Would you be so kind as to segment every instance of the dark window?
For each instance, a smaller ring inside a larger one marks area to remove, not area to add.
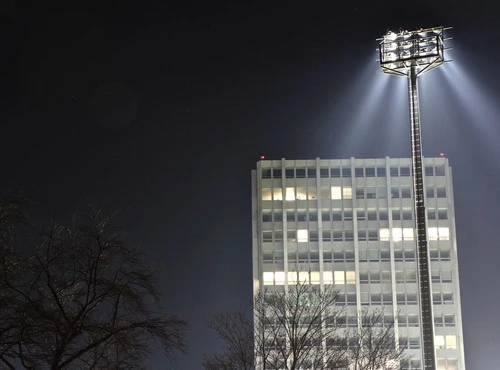
[[[286,176],[286,178],[294,178],[294,169],[287,169],[285,170]]]
[[[445,198],[446,196],[446,188],[444,187],[437,187],[436,192],[437,197],[440,198]]]
[[[425,175],[428,176],[433,176],[434,174],[434,168],[430,166],[426,166],[425,169]]]
[[[307,177],[310,178],[316,178],[316,169],[314,168],[310,168],[308,169],[307,170]]]
[[[363,168],[355,168],[355,176],[358,177],[364,177],[364,172]]]
[[[375,168],[371,167],[367,167],[369,168],[365,168],[365,176],[368,177],[375,177]]]
[[[306,177],[305,173],[306,175],[305,169],[296,169],[296,177],[299,178],[304,178]],[[288,178],[288,173],[287,176]]]
[[[445,167],[444,165],[440,165],[435,167],[435,176],[444,176],[445,174]]]
[[[384,167],[377,167],[377,176],[380,177],[385,177],[386,175],[386,168]]]
[[[271,169],[263,169],[262,172],[262,178],[271,178]]]
[[[342,177],[351,177],[351,168],[349,167],[346,167],[342,168]]]
[[[273,178],[277,179],[282,177],[282,170],[280,169],[274,169],[273,172]]]
[[[323,169],[320,169],[320,177],[323,178],[328,178],[329,176],[329,170],[325,168],[321,168]]]
[[[398,175],[398,167],[390,167],[390,176],[393,177],[397,177]]]
[[[401,167],[400,170],[400,176],[406,177],[410,176],[410,168],[408,167]]]
[[[332,168],[330,171],[332,179],[333,178],[339,178],[340,176],[340,168]]]

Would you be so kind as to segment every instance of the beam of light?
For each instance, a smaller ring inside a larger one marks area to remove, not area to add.
[[[392,137],[389,141],[393,144],[392,136],[396,137],[393,130],[398,130],[397,125],[393,125],[394,121],[400,121],[407,118],[407,114],[401,115],[401,103],[407,108],[407,103],[403,103],[408,95],[404,83],[393,77],[380,72],[377,63],[371,55],[359,74],[354,79],[341,99],[335,103],[327,119],[328,122],[343,122],[343,132],[335,150],[336,155],[345,156],[381,156],[390,155],[385,150],[387,146],[387,136]],[[387,104],[388,100],[392,103]],[[388,107],[383,109],[380,107]]]
[[[500,137],[500,109],[493,96],[488,93],[484,86],[481,86],[480,82],[471,77],[471,73],[458,61],[454,61],[442,69],[444,86],[443,89],[447,91],[453,101],[454,107],[453,117],[457,119],[456,125],[465,125],[469,126],[460,128],[476,138],[488,149],[488,154],[492,155],[498,152]]]

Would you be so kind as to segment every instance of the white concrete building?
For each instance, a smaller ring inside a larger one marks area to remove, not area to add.
[[[396,332],[400,345],[405,346],[413,357],[404,369],[422,369],[421,363],[416,251],[410,158],[355,159],[329,160],[319,158],[311,160],[260,160],[252,175],[253,275],[255,292],[268,286],[287,286],[297,280],[297,273],[311,284],[333,284],[341,293],[339,300],[347,308],[346,326],[357,326],[356,313],[368,306],[383,309],[388,320],[395,319]],[[431,262],[437,370],[465,370],[452,181],[452,172],[446,158],[425,158],[426,207],[428,218],[428,242]]]

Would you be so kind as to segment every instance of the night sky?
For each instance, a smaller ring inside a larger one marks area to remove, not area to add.
[[[373,2],[345,1],[335,7],[332,1],[268,2],[240,5],[208,2],[202,6],[185,2],[169,5],[126,5],[120,1],[107,1],[108,5],[97,7],[73,1],[65,7],[31,7],[15,0],[4,2],[0,11],[1,71],[0,189],[21,188],[36,201],[33,212],[37,218],[67,221],[72,212],[83,208],[87,197],[106,210],[125,209],[120,225],[128,232],[129,239],[149,254],[156,267],[165,308],[190,321],[189,352],[169,369],[201,369],[201,355],[220,349],[204,322],[215,313],[238,310],[251,300],[251,210],[250,171],[262,153],[269,159],[289,158],[410,157],[409,124],[406,80],[379,72],[375,41],[390,29],[453,26],[449,63],[420,78],[424,155],[429,157],[444,152],[453,167],[466,359],[468,370],[498,369],[500,327],[498,315],[500,277],[498,227],[500,203],[500,67],[498,6],[469,0],[468,5],[437,3],[384,2],[377,8]],[[152,356],[151,368],[165,369],[160,356]]]

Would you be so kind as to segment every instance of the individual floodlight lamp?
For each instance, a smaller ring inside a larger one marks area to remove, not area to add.
[[[432,300],[430,262],[427,239],[425,202],[424,204],[423,160],[421,138],[419,102],[417,80],[418,76],[439,66],[445,62],[444,55],[444,31],[449,28],[439,27],[411,31],[389,32],[379,40],[379,55],[382,72],[407,77],[409,82],[409,98],[411,133],[412,172],[413,176],[414,211],[416,235],[417,262],[419,289],[421,334],[423,369],[428,370],[436,370],[436,364],[434,342],[433,302]]]

